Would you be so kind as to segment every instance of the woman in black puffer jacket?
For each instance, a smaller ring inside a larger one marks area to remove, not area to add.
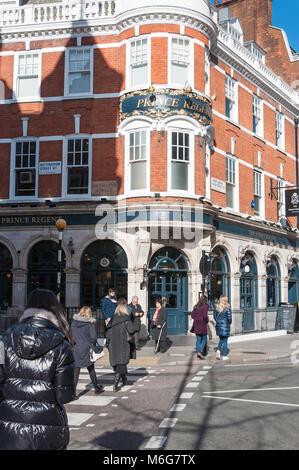
[[[60,312],[60,305],[52,291],[36,289],[30,295],[27,307],[18,325],[11,327],[4,336],[5,355],[4,365],[0,365],[0,450],[65,450],[69,441],[69,432],[67,418],[63,404],[71,402],[75,394],[74,367],[74,360],[67,322]]]

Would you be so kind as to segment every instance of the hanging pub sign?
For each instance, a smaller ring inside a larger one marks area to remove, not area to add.
[[[191,87],[177,90],[173,89],[166,89],[156,90],[152,85],[148,90],[140,91],[136,91],[123,95],[120,100],[120,122],[129,117],[144,115],[159,120],[174,115],[178,115],[189,116],[195,119],[204,125],[210,125],[212,121],[212,107],[210,99],[193,92]]]
[[[298,217],[299,215],[299,188],[295,189],[290,189],[285,191],[286,215],[286,217]]]

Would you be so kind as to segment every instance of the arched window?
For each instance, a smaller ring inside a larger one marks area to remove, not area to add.
[[[267,296],[267,307],[278,306],[280,301],[280,269],[278,261],[275,257],[271,257],[270,261],[268,262],[266,270],[267,280],[266,286]]]
[[[244,256],[241,261],[240,266],[240,307],[243,314],[242,325],[244,331],[253,331],[255,328],[255,316],[254,312],[257,307],[258,309],[258,288],[257,269],[257,265],[253,253],[248,251]]]
[[[109,288],[114,288],[118,297],[123,297],[127,298],[127,269],[128,265],[127,256],[123,248],[118,244],[111,240],[101,240],[91,243],[85,250],[81,259],[81,301],[82,305],[96,306],[100,306],[102,298],[108,293]]]
[[[11,305],[12,299],[12,272],[11,272],[13,265],[12,257],[10,252],[6,246],[0,243],[0,309],[5,309]]]
[[[298,303],[299,301],[299,264],[298,260],[294,259],[293,259],[289,265],[288,268],[288,274],[289,278],[288,285],[288,301],[291,303]]]
[[[209,291],[209,300],[211,303],[213,305],[217,303],[221,295],[226,295],[230,301],[230,265],[228,257],[226,251],[219,247],[217,247],[212,251],[211,262],[210,274]]]
[[[48,289],[56,293],[58,292],[57,279],[57,274],[59,269],[58,256],[58,243],[50,240],[45,241],[41,241],[32,247],[28,257],[28,295],[34,288]],[[62,269],[61,292],[61,302],[64,303],[65,293],[65,275],[64,271],[66,258],[64,252],[62,252]]]

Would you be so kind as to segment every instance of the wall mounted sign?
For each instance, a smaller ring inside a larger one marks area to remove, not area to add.
[[[116,196],[118,192],[118,182],[114,180],[112,181],[93,181],[92,184],[92,195],[95,196]]]
[[[299,189],[291,189],[285,191],[286,214],[286,217],[292,217],[299,216]]]
[[[226,192],[226,184],[224,181],[216,179],[217,178],[212,177],[211,180],[211,189],[225,194]]]
[[[191,86],[180,90],[171,89],[157,90],[151,86],[148,90],[140,91],[136,91],[122,96],[120,100],[120,122],[129,117],[142,115],[151,117],[160,120],[173,115],[184,116],[189,116],[195,119],[204,125],[210,125],[212,121],[212,107],[210,99],[193,92]]]
[[[61,161],[53,161],[49,162],[39,162],[39,175],[46,175],[61,174]]]

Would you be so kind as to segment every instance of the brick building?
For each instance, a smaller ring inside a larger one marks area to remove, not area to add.
[[[155,296],[166,298],[169,315],[169,333],[183,334],[188,331],[188,313],[196,302],[201,291],[206,288],[212,303],[222,294],[228,295],[233,311],[233,332],[273,329],[279,302],[297,302],[299,298],[299,241],[296,218],[285,217],[284,189],[298,185],[298,159],[296,141],[299,100],[295,81],[299,79],[298,56],[291,48],[284,32],[272,26],[271,0],[233,0],[214,5],[207,0],[185,0],[184,5],[176,0],[137,0],[133,4],[124,0],[15,1],[0,2],[0,139],[1,161],[0,184],[0,305],[21,311],[31,289],[38,286],[56,290],[57,274],[57,232],[54,222],[61,216],[68,222],[63,235],[64,265],[63,283],[64,287],[63,301],[68,308],[85,304],[97,306],[112,284],[122,296],[138,295],[144,308],[151,315]]]

